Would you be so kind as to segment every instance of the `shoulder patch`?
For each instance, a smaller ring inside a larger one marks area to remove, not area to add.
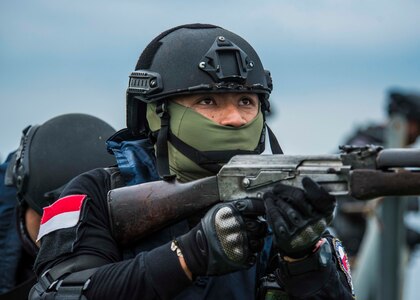
[[[59,199],[49,206],[44,208],[43,215],[41,219],[40,228],[37,240],[38,241],[47,234],[59,229],[67,228],[75,226],[78,222],[80,218],[80,214],[84,200],[87,198],[87,195],[70,195]]]
[[[333,243],[335,251],[334,251],[337,258],[338,263],[340,267],[340,268],[345,275],[347,279],[347,281],[351,289],[352,294],[355,295],[352,280],[349,261],[348,258],[347,254],[340,240],[334,237],[333,242]]]

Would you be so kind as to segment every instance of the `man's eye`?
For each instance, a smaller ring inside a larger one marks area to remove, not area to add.
[[[240,105],[244,106],[248,106],[253,104],[254,103],[252,99],[248,98],[242,98],[239,103]]]
[[[215,103],[213,99],[209,99],[207,98],[205,99],[201,99],[199,102],[199,104],[204,105],[214,105]]]

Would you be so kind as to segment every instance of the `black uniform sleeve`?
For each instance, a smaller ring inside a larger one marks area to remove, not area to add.
[[[98,269],[91,278],[91,282],[85,294],[88,299],[170,299],[182,291],[185,287],[190,285],[190,281],[185,275],[178,261],[176,254],[170,250],[170,245],[166,244],[146,253],[144,252],[139,254],[133,259],[107,265]]]
[[[170,250],[170,245],[166,244],[147,252],[141,252],[131,259],[123,260],[122,251],[112,237],[107,206],[107,193],[110,188],[110,179],[108,173],[102,169],[98,169],[83,174],[72,180],[62,193],[61,197],[69,195],[87,195],[82,207],[79,221],[75,226],[68,228],[61,228],[44,236],[41,241],[41,248],[35,264],[35,270],[38,276],[47,270],[65,261],[75,261],[71,269],[72,273],[92,267],[79,262],[78,257],[87,256],[95,256],[105,263],[91,276],[91,280],[85,293],[88,299],[167,299],[173,297],[188,286],[190,282],[181,267],[176,254]]]
[[[323,236],[328,246],[330,255],[324,255],[324,259],[328,256],[328,260],[325,266],[316,270],[304,271],[306,264],[314,264],[314,262],[309,263],[310,257],[297,263],[301,266],[295,267],[296,273],[292,274],[286,270],[289,263],[278,263],[279,265],[275,272],[280,286],[287,292],[289,299],[299,300],[303,299],[307,300],[336,299],[350,300],[355,299],[348,262],[344,250],[341,246],[341,242],[329,234]]]

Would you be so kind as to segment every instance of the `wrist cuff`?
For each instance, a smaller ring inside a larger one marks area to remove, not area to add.
[[[176,239],[176,243],[180,252],[184,258],[186,264],[188,268],[191,272],[194,277],[200,275],[205,275],[207,270],[207,261],[208,257],[207,250],[207,244],[202,229],[201,222],[198,225],[185,234]]]
[[[332,251],[329,243],[327,240],[319,247],[317,251],[306,258],[305,259],[293,262],[287,262],[280,258],[279,265],[276,274],[279,281],[285,288],[289,294],[298,297],[303,297],[311,294],[324,286],[330,276],[333,265],[332,260]],[[306,282],[303,289],[302,282]]]
[[[321,270],[326,267],[331,260],[332,253],[329,244],[325,239],[321,239],[314,248],[314,249],[312,254],[303,259],[293,261],[289,261],[283,258],[280,258],[280,264],[281,270],[283,275],[292,276],[301,275],[308,272],[317,271]]]
[[[145,259],[146,266],[148,273],[150,276],[156,291],[162,299],[172,298],[184,289],[191,284],[191,282],[180,265],[177,254],[171,250],[170,243],[168,243],[154,249],[146,254]]]

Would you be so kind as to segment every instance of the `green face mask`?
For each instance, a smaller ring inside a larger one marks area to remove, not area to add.
[[[223,126],[203,116],[192,109],[170,101],[168,106],[168,110],[170,115],[170,128],[173,134],[185,143],[199,151],[218,151],[237,150],[254,151],[258,146],[263,128],[263,116],[261,110],[252,121],[240,127]],[[168,143],[169,166],[172,174],[176,174],[178,180],[184,182],[194,180],[215,174],[201,167],[188,158],[170,143]],[[148,104],[147,113],[147,117],[150,128],[153,132],[160,129],[160,118],[155,114],[156,104]]]

